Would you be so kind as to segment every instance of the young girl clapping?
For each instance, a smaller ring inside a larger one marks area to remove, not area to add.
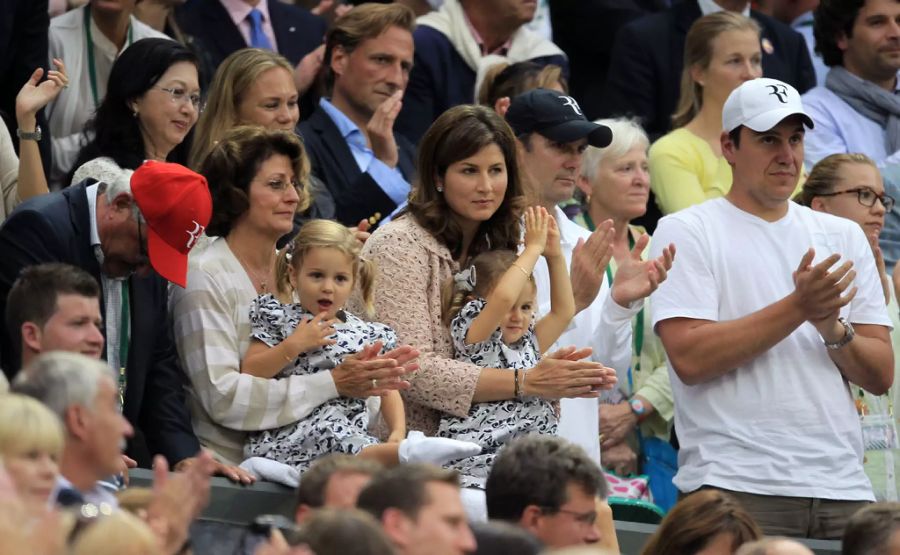
[[[383,324],[366,322],[343,309],[356,285],[369,310],[373,302],[374,264],[360,258],[360,244],[349,229],[333,221],[313,220],[304,224],[296,237],[279,257],[279,298],[267,293],[254,300],[250,314],[253,338],[241,364],[241,371],[259,377],[276,379],[290,375],[326,372],[340,364],[345,356],[359,352],[367,345],[380,342],[386,352],[398,344],[395,332]],[[389,466],[404,462],[428,462],[439,464],[478,453],[481,449],[475,444],[441,438],[427,438],[418,432],[411,432],[407,440],[403,403],[397,390],[382,395],[381,412],[390,431],[388,443],[381,443],[367,431],[369,421],[365,400],[341,397],[324,402],[307,417],[291,425],[250,434],[244,456],[268,458],[304,470],[319,456],[339,452],[374,458]]]
[[[464,486],[483,487],[495,454],[508,441],[528,433],[555,434],[558,426],[557,412],[551,402],[528,396],[527,370],[537,365],[541,353],[550,347],[565,330],[575,313],[574,300],[556,221],[543,207],[526,209],[524,247],[520,255],[502,250],[486,252],[476,256],[471,267],[457,274],[445,290],[445,319],[449,321],[456,358],[484,367],[509,369],[516,373],[514,399],[473,404],[467,418],[444,416],[437,435],[477,443],[482,446],[482,454],[458,461],[451,466],[461,471]],[[542,255],[547,259],[551,285],[551,311],[535,323],[536,287],[532,274],[535,264]]]

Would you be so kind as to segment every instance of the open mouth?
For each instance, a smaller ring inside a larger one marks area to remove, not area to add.
[[[333,305],[333,301],[326,299],[321,299],[317,301],[317,306],[320,311],[324,311],[326,312],[330,310]]]

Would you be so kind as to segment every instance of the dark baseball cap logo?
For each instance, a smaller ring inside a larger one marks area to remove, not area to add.
[[[770,95],[774,95],[781,103],[786,104],[788,92],[786,86],[782,84],[770,84],[765,86],[771,90]]]

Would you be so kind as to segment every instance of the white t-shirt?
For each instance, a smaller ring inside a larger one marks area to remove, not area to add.
[[[685,493],[709,485],[747,493],[845,500],[875,500],[863,469],[860,424],[846,382],[830,358],[817,330],[807,321],[769,351],[721,377],[696,386],[686,386],[669,366],[675,401],[675,423],[681,445],[676,486]],[[653,324],[676,316],[720,322],[739,319],[774,303],[794,291],[792,275],[808,248],[815,248],[815,264],[835,252],[854,262],[858,294],[840,314],[854,324],[875,324],[890,327],[881,284],[867,240],[858,224],[791,203],[787,215],[771,223],[738,209],[725,198],[711,200],[661,219],[655,233],[651,256],[659,256],[662,246],[675,243],[678,255],[668,278],[652,296]]]
[[[548,352],[567,346],[590,347],[594,350],[590,359],[619,370],[627,369],[631,361],[632,318],[641,308],[643,302],[635,302],[633,307],[623,308],[611,298],[609,285],[604,275],[600,291],[592,304],[576,315],[566,330]],[[598,399],[562,399],[558,435],[584,448],[591,458],[599,463],[600,453]],[[571,260],[575,246],[580,238],[587,240],[591,233],[568,219],[562,210],[556,206],[555,213],[560,231],[561,249],[565,257],[567,268],[571,269]],[[542,256],[535,266],[533,273],[537,289],[537,318],[550,312],[550,288],[549,271],[545,260]],[[603,268],[598,268],[598,272],[604,272]]]

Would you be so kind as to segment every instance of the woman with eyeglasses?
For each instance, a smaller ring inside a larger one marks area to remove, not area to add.
[[[887,275],[878,240],[884,225],[885,214],[893,208],[895,199],[886,194],[880,173],[874,162],[864,154],[834,154],[823,159],[814,166],[796,200],[813,209],[849,219],[860,225],[870,242],[884,288],[886,302],[893,325],[891,340],[896,354],[900,348],[900,316],[895,288]],[[850,388],[861,420],[865,451],[864,468],[872,484],[877,501],[898,500],[898,483],[893,477],[900,473],[900,450],[896,449],[898,419],[893,407],[898,401],[900,357],[895,357],[895,383],[885,395],[876,396],[851,383]],[[892,436],[894,441],[884,441]]]
[[[84,132],[91,139],[80,151],[68,184],[78,183],[87,178],[105,181],[113,179],[124,169],[134,170],[146,160],[157,160],[186,164],[191,131],[198,118],[200,110],[200,90],[196,56],[181,44],[167,39],[147,38],[135,42],[116,60],[111,71],[106,95]]]

